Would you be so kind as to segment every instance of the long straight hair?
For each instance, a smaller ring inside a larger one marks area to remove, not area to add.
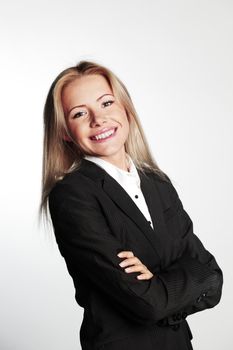
[[[81,76],[96,74],[103,76],[107,81],[112,91],[114,96],[124,107],[127,115],[130,120],[128,137],[125,143],[125,150],[131,157],[136,167],[144,173],[148,170],[157,174],[164,180],[167,181],[167,176],[159,167],[157,163],[153,158],[151,153],[138,116],[135,109],[130,95],[122,81],[109,69],[95,62],[87,61],[82,60],[76,65],[62,71],[54,80],[49,90],[44,107],[44,130],[43,153],[42,187],[41,200],[39,211],[40,218],[44,214],[47,220],[49,216],[48,203],[48,197],[51,190],[55,185],[57,181],[61,180],[66,174],[71,172],[78,168],[84,155],[82,151],[75,142],[69,142],[62,139],[65,133],[72,139],[66,124],[65,116],[62,104],[62,90],[70,83]]]

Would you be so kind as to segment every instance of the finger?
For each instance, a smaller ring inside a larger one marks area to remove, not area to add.
[[[128,258],[124,260],[119,263],[120,266],[123,267],[131,265],[135,265],[133,264],[137,265],[142,264],[140,260],[136,257],[130,257],[132,258]]]
[[[122,257],[124,257],[129,258],[134,256],[133,252],[131,251],[121,251],[121,252],[117,254],[117,256]]]
[[[149,271],[144,267],[146,266],[139,264],[141,265],[136,265],[129,267],[128,266],[125,270],[125,272],[129,273],[130,272],[137,272],[146,273]]]
[[[139,275],[138,274],[137,279],[142,280],[147,280],[151,279],[154,275],[151,273],[144,273]]]

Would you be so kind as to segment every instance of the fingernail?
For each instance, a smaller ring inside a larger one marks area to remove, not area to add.
[[[122,252],[121,252],[117,254],[117,256],[122,257]]]

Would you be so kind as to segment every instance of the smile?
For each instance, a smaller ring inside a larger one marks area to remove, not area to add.
[[[100,134],[96,136],[90,137],[91,140],[95,142],[102,142],[115,136],[117,128],[110,130],[104,133]]]

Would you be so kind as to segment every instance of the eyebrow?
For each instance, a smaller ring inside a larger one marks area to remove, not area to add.
[[[87,105],[83,104],[82,105],[78,105],[73,107],[69,110],[67,115],[69,115],[72,110],[79,107],[84,107]],[[101,95],[100,97],[98,97],[96,101],[98,101],[103,97],[107,95],[109,95],[113,96],[113,94],[105,94]]]

